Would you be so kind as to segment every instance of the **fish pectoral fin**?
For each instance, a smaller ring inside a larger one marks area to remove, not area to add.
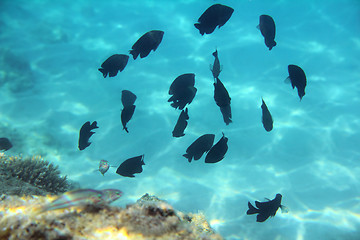
[[[281,212],[284,213],[288,213],[289,212],[289,208],[283,205],[280,205]]]
[[[260,29],[260,25],[257,25],[256,27],[259,31]]]
[[[289,84],[291,83],[290,77],[288,76],[284,81],[284,83]]]

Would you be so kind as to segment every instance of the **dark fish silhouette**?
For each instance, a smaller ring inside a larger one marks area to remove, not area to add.
[[[213,134],[204,134],[197,139],[187,148],[186,152],[183,156],[187,158],[190,163],[193,157],[194,159],[195,160],[199,160],[205,152],[208,152],[211,148],[213,144],[215,135]]]
[[[134,105],[135,102],[137,98],[135,94],[128,90],[123,90],[122,93],[121,100],[124,107],[128,107],[132,105]]]
[[[136,173],[140,173],[143,171],[142,166],[143,165],[145,165],[144,160],[144,155],[140,155],[126,160],[122,163],[120,165],[117,169],[116,172],[118,174],[125,177],[135,177],[134,174]]]
[[[95,120],[90,126],[90,122],[88,121],[85,123],[84,123],[80,130],[79,135],[79,142],[78,146],[79,150],[83,150],[88,147],[91,143],[89,141],[90,137],[96,132],[90,131],[97,128],[98,128],[97,123]]]
[[[178,119],[173,131],[172,132],[173,137],[181,137],[185,135],[184,132],[184,131],[187,126],[187,120],[189,119],[188,112],[188,108],[187,108],[181,112]]]
[[[159,30],[153,30],[146,33],[138,39],[132,47],[132,50],[128,51],[133,55],[133,58],[136,59],[140,53],[140,58],[143,58],[149,55],[150,51],[153,50],[155,51],[161,42],[164,34],[164,32]]]
[[[226,124],[227,125],[232,122],[231,118],[232,118],[230,103],[231,99],[228,93],[228,92],[223,84],[218,77],[215,79],[214,88],[214,98],[216,103],[220,108],[221,112],[223,116],[224,121]]]
[[[218,25],[219,28],[225,24],[230,18],[234,10],[233,8],[223,5],[219,4],[215,4],[211,6],[199,17],[198,22],[193,25],[199,30],[201,35],[207,34],[211,34],[215,29]]]
[[[218,54],[217,50],[211,54],[215,57],[214,64],[212,65],[210,65],[210,69],[212,72],[213,76],[215,79],[218,78],[221,71],[221,68],[218,56]]]
[[[205,159],[205,163],[216,163],[222,160],[224,157],[228,149],[228,145],[227,144],[228,140],[223,133],[223,137],[211,148],[207,154]]]
[[[273,120],[271,115],[263,99],[262,100],[262,106],[261,104],[262,112],[262,122],[264,127],[267,132],[270,132],[273,128]]]
[[[0,138],[0,151],[2,150],[6,151],[10,149],[10,147],[11,149],[13,145],[12,144],[8,138]]]
[[[307,80],[304,72],[299,66],[295,65],[288,65],[288,67],[289,77],[286,79],[290,79],[292,86],[293,90],[296,86],[298,93],[298,95],[301,101],[303,96],[305,95],[305,89]]]
[[[120,54],[115,54],[111,56],[106,60],[105,61],[98,70],[103,74],[104,78],[109,74],[109,77],[114,77],[117,75],[118,71],[123,71],[127,64],[129,57],[128,55]]]
[[[278,209],[279,208],[283,209],[282,210],[286,208],[285,206],[281,205],[282,195],[280,194],[276,194],[276,196],[273,200],[269,200],[265,202],[261,202],[255,201],[256,209],[249,201],[248,204],[249,210],[247,211],[247,215],[255,214],[259,214],[257,216],[257,222],[263,222],[269,218],[275,216],[276,213]]]
[[[189,74],[183,74],[179,76],[174,80],[169,89],[169,95],[173,95],[168,99],[168,102],[174,102],[170,105],[175,108],[179,108],[181,111],[185,106],[186,104],[190,104],[194,98],[196,94],[197,90],[194,86],[195,84],[195,74],[191,73],[187,73]]]
[[[272,17],[268,15],[261,15],[260,18],[260,22],[258,26],[257,26],[260,30],[262,35],[263,35],[265,41],[265,45],[271,50],[276,44],[275,39],[274,41],[276,30],[275,23]]]
[[[122,121],[123,128],[127,133],[129,132],[126,126],[128,122],[129,122],[133,115],[135,110],[135,105],[131,105],[131,106],[124,107],[122,110],[121,115],[121,123]]]

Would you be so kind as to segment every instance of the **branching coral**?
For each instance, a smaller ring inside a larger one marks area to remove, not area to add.
[[[12,192],[11,194],[19,195],[23,194],[36,195],[34,194],[44,195],[50,193],[56,194],[66,192],[70,187],[66,176],[61,177],[58,167],[39,156],[28,157],[16,156],[0,156],[0,177],[11,186],[12,185],[16,185],[15,182],[18,182],[22,185],[20,189],[24,188],[29,184],[41,190],[36,192],[35,193],[31,191],[27,192],[22,190],[17,193]],[[3,193],[9,194],[6,189],[2,189]]]

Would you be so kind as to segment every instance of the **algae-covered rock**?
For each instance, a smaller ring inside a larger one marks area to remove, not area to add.
[[[157,239],[162,240],[190,240],[194,239],[203,240],[210,240],[211,239],[220,240],[223,238],[214,232],[210,227],[202,214],[187,214],[174,210],[168,203],[153,196],[146,194],[134,204],[130,204],[123,208],[106,205],[99,206],[95,205],[89,205],[84,208],[69,208],[50,211],[39,213],[38,209],[51,201],[51,197],[32,197],[20,198],[16,196],[4,196],[0,198],[0,239],[7,239],[11,240],[20,239],[26,240],[31,239],[45,239],[49,240],[62,239],[92,239],[153,240]]]

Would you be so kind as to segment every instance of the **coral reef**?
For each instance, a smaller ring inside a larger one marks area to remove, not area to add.
[[[84,208],[71,208],[49,211],[39,214],[38,208],[51,201],[51,197],[30,197],[22,198],[14,196],[3,195],[0,199],[0,239],[7,239],[11,240],[20,239],[26,240],[31,239],[42,239],[53,240],[57,239],[70,240],[85,239],[90,240],[94,239],[153,240],[157,239],[162,240],[190,240],[194,239],[201,240],[220,240],[223,238],[214,232],[201,214],[185,214],[175,210],[166,202],[161,200],[156,197],[146,194],[134,204],[128,205],[124,208],[117,207],[106,205],[88,205]]]
[[[0,190],[0,194],[17,195],[45,195],[50,193],[55,194],[66,192],[71,189],[71,185],[66,176],[61,177],[57,166],[45,160],[40,156],[27,157],[17,156],[6,156],[3,154],[0,155],[0,179],[1,183]]]

